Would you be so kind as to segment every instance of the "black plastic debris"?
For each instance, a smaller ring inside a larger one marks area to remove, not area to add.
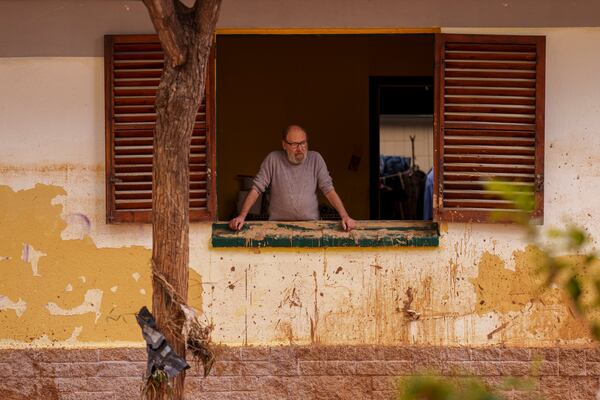
[[[137,321],[142,330],[142,334],[147,344],[148,361],[145,379],[149,378],[157,370],[161,370],[165,372],[170,380],[184,370],[190,368],[186,361],[175,352],[169,344],[163,334],[157,330],[155,319],[148,309],[144,305],[140,310],[136,316]]]

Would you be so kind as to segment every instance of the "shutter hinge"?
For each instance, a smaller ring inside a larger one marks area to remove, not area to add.
[[[115,183],[121,183],[122,181],[121,179],[117,178],[113,175],[111,173],[110,179],[110,183],[114,184]]]
[[[540,174],[538,174],[535,176],[534,187],[535,192],[541,192],[543,191],[544,181],[544,176]]]

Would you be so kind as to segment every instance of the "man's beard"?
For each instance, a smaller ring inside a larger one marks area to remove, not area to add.
[[[299,165],[303,163],[306,159],[306,157],[307,153],[305,152],[302,153],[302,159],[298,160],[297,161],[296,154],[293,152],[287,152],[286,150],[287,157],[289,162],[294,165]]]

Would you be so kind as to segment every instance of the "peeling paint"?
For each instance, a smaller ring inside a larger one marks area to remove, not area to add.
[[[55,202],[56,196],[66,196],[65,190],[57,186],[39,184],[30,189],[15,191],[7,186],[0,186],[0,254],[7,258],[0,265],[0,327],[0,346],[17,346],[21,343],[28,343],[32,346],[60,345],[65,346],[85,345],[85,343],[137,343],[142,340],[133,314],[143,305],[151,305],[150,250],[140,246],[113,248],[98,248],[88,234],[82,239],[65,240],[61,236],[68,224],[63,218],[64,201]],[[189,303],[198,309],[202,310],[202,277],[195,271],[190,269]],[[37,277],[32,273],[34,254],[41,253],[40,248],[45,255],[37,257]],[[131,278],[138,275],[137,281]]]
[[[512,338],[519,339],[530,337],[541,339],[552,336],[565,340],[589,341],[590,335],[587,328],[571,309],[567,296],[556,287],[543,289],[543,277],[537,273],[540,252],[530,245],[523,251],[513,252],[514,270],[507,268],[503,260],[489,253],[483,254],[478,265],[478,276],[470,280],[475,289],[477,296],[475,311],[480,315],[495,314],[500,316],[499,324],[486,335],[488,339],[498,339],[502,341]]]
[[[12,301],[6,296],[0,295],[0,310],[9,310],[11,309],[15,311],[17,317],[21,317],[27,308],[27,303],[20,298],[16,301]]]
[[[83,303],[70,309],[64,309],[55,303],[51,302],[46,305],[46,307],[51,314],[65,316],[80,315],[88,313],[94,313],[96,317],[94,322],[97,322],[100,317],[103,291],[98,289],[89,289],[85,294]]]
[[[535,258],[536,254],[534,248],[530,248],[525,252],[515,253],[516,267],[514,271],[506,268],[504,261],[499,257],[487,252],[482,255],[478,265],[478,276],[470,280],[477,293],[477,302],[474,310],[480,315],[490,312],[508,313],[521,310],[529,303],[537,300],[541,296],[545,296],[547,301],[556,302],[549,293],[543,293],[539,290],[543,283],[543,279],[535,273],[535,269],[530,267],[535,264]],[[522,257],[530,257],[530,260],[521,260]]]
[[[66,240],[81,240],[86,236],[90,235],[92,226],[90,218],[86,215],[82,213],[70,213],[63,218],[67,224],[67,226],[61,233],[61,239]]]
[[[3,278],[0,282],[0,293],[11,299],[22,297],[27,304],[27,311],[19,318],[0,311],[0,323],[3,328],[0,333],[0,343],[13,340],[28,342],[47,336],[49,342],[63,342],[72,337],[73,329],[81,327],[73,340],[88,342],[117,341],[140,341],[140,336],[132,314],[143,304],[150,304],[150,296],[133,297],[129,294],[140,286],[150,288],[149,279],[128,283],[125,278],[137,270],[149,267],[150,251],[142,247],[108,248],[99,249],[88,236],[80,240],[62,240],[61,233],[67,225],[61,217],[63,204],[52,205],[52,199],[67,193],[58,186],[37,185],[33,188],[16,192],[5,186],[0,186],[0,221],[0,253],[11,257],[10,261],[2,262],[0,269]],[[39,261],[37,268],[39,276],[33,276],[31,269],[25,270],[22,266],[29,266],[24,259],[32,261],[31,249],[43,249],[46,254]],[[117,283],[125,289],[116,294],[108,290]],[[65,291],[69,284],[73,291]],[[112,304],[116,304],[115,310],[111,312]]]
[[[47,255],[46,253],[37,250],[30,245],[26,243],[24,243],[21,257],[23,261],[31,264],[31,267],[33,276],[41,276],[38,271],[38,265],[40,258]]]

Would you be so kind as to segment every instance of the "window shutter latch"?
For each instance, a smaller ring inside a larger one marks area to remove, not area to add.
[[[540,174],[535,175],[534,190],[536,192],[541,192],[543,191],[544,181],[544,176]]]

